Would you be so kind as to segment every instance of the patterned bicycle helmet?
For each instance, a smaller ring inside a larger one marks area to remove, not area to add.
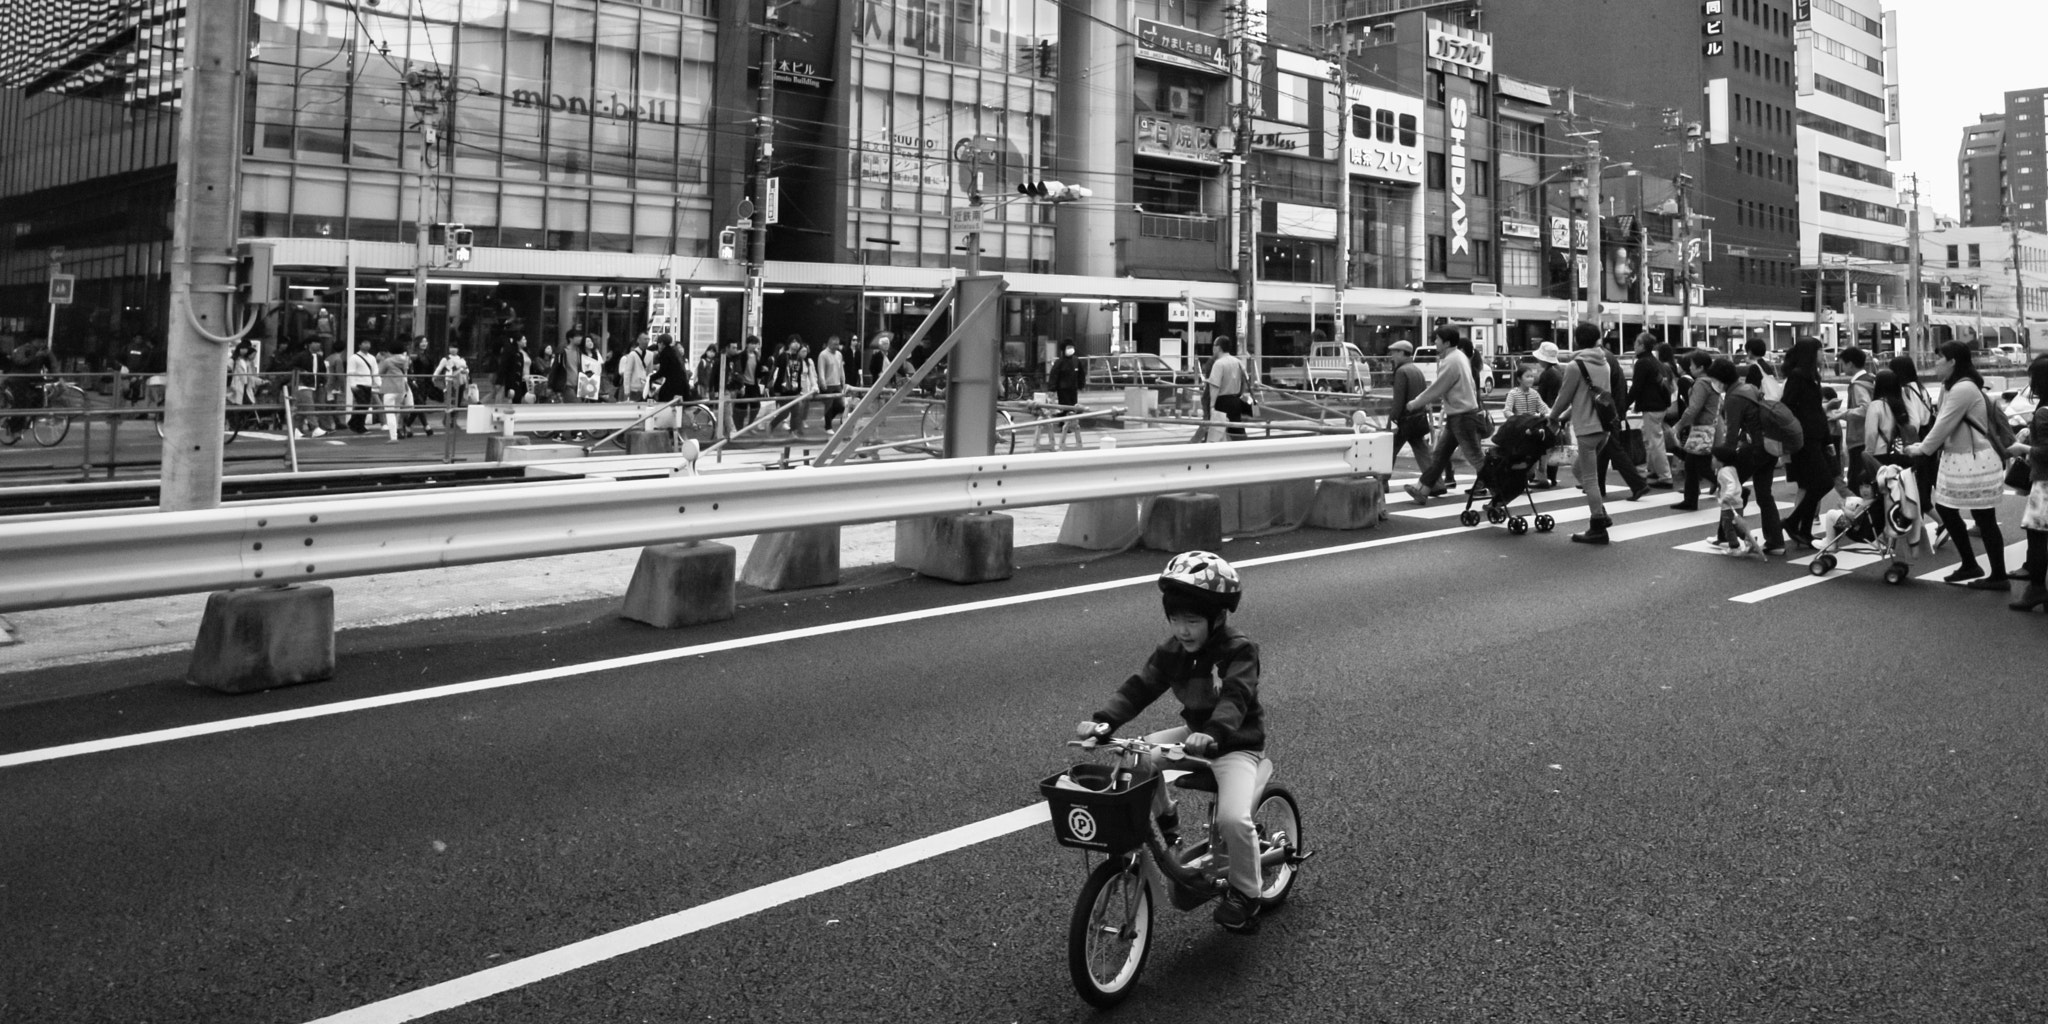
[[[1173,557],[1159,576],[1158,582],[1168,614],[1186,609],[1212,618],[1216,613],[1235,611],[1238,607],[1242,589],[1238,574],[1225,559],[1211,552],[1198,550],[1184,552]]]

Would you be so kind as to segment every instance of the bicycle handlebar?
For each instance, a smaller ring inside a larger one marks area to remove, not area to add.
[[[1136,755],[1159,754],[1169,761],[1187,763],[1202,766],[1213,765],[1212,759],[1187,753],[1182,743],[1157,743],[1141,738],[1128,738],[1103,735],[1096,738],[1068,740],[1066,745],[1092,751],[1103,748],[1112,748],[1121,753]]]

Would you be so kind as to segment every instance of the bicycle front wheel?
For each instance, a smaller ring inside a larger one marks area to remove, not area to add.
[[[1152,937],[1153,905],[1136,858],[1110,858],[1096,867],[1084,884],[1071,919],[1068,945],[1070,973],[1079,995],[1091,1005],[1106,1009],[1121,1003],[1129,994],[1147,958]]]
[[[1300,866],[1294,856],[1303,852],[1300,815],[1297,802],[1290,790],[1280,786],[1269,786],[1262,794],[1253,816],[1258,845],[1262,861],[1270,861],[1269,852],[1279,850],[1287,854],[1275,863],[1263,863],[1261,901],[1264,907],[1277,906],[1287,898],[1298,876]]]
[[[40,446],[52,447],[62,442],[67,435],[70,428],[70,415],[59,412],[41,412],[30,416],[30,431]]]

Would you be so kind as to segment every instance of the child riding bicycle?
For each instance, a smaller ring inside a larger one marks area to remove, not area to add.
[[[1263,753],[1265,742],[1258,692],[1260,670],[1258,645],[1226,621],[1238,606],[1242,588],[1236,571],[1220,556],[1202,550],[1175,555],[1158,578],[1164,612],[1173,633],[1090,719],[1076,725],[1082,739],[1104,735],[1134,718],[1169,689],[1180,701],[1185,725],[1146,736],[1156,743],[1182,743],[1188,753],[1212,759],[1217,788],[1216,809],[1218,836],[1228,860],[1228,888],[1213,915],[1217,923],[1232,931],[1254,932],[1262,883],[1253,815],[1255,798],[1274,769]],[[1178,819],[1164,786],[1158,786],[1152,809],[1169,843],[1177,840]],[[1148,756],[1139,772],[1156,775],[1162,765]]]

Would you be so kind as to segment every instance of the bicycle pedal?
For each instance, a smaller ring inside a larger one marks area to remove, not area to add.
[[[1296,865],[1303,864],[1314,856],[1320,851],[1311,851],[1305,852],[1295,851],[1289,853],[1286,858],[1288,863]]]

